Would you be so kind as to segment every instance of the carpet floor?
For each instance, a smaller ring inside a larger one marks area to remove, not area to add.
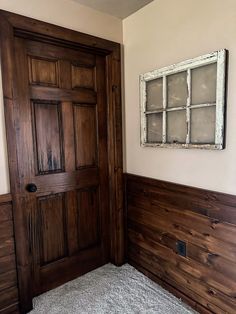
[[[29,313],[34,314],[96,314],[106,314],[104,313],[124,314],[145,313],[149,314],[153,313],[168,314],[190,314],[197,313],[181,301],[142,274],[131,266],[127,264],[121,267],[117,267],[110,264],[104,266],[82,276],[59,287],[37,297],[33,301],[34,309]]]

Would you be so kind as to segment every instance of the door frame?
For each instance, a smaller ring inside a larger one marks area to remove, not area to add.
[[[14,231],[15,237],[19,294],[21,312],[24,313],[32,309],[32,298],[30,286],[31,272],[31,266],[29,246],[25,223],[21,210],[18,205],[18,198],[17,193],[19,186],[19,168],[16,147],[16,131],[19,126],[17,124],[17,88],[15,79],[14,42],[14,36],[18,36],[22,38],[38,40],[42,42],[51,43],[55,43],[67,47],[84,49],[101,54],[106,55],[106,73],[107,99],[108,117],[107,121],[108,141],[109,194],[110,214],[110,261],[118,266],[124,264],[124,219],[123,196],[123,165],[122,142],[122,115],[121,92],[121,61],[120,44],[86,34],[71,30],[2,10],[0,10],[0,49],[1,55],[2,77],[7,143],[10,178],[10,185],[13,202]]]

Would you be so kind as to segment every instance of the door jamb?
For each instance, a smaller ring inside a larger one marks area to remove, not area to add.
[[[6,128],[8,157],[9,161],[10,185],[13,202],[14,234],[15,234],[18,282],[21,313],[25,313],[32,309],[32,299],[30,285],[30,278],[31,264],[29,250],[28,239],[25,229],[25,223],[21,211],[17,206],[19,196],[18,192],[20,184],[18,173],[19,168],[16,149],[17,137],[16,135],[17,121],[13,118],[17,116],[16,112],[17,96],[17,88],[14,74],[15,70],[14,59],[14,36],[20,36],[26,38],[35,38],[41,41],[48,42],[53,41],[61,45],[68,47],[77,47],[106,55],[107,91],[108,119],[107,123],[108,135],[108,156],[109,178],[110,220],[110,261],[117,265],[122,265],[124,262],[124,219],[123,196],[123,171],[122,138],[122,116],[121,93],[121,73],[120,44],[110,41],[50,24],[6,11],[0,10],[0,45],[4,104]]]

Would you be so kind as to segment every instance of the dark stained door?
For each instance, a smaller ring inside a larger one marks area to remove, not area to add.
[[[107,137],[107,111],[105,65],[105,57],[82,50],[68,48],[20,38],[15,38],[15,59],[19,121],[16,121],[17,139],[17,151],[20,182],[18,201],[24,214],[24,221],[29,243],[32,269],[32,294],[37,295],[62,283],[99,266],[107,262],[109,255],[109,219]]]

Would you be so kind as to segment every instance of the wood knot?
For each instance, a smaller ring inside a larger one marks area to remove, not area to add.
[[[208,294],[213,295],[213,296],[217,294],[216,293],[214,290],[210,289],[208,290]]]

